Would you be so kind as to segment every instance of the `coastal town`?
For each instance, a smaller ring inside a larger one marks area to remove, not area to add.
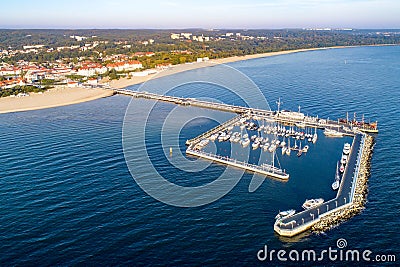
[[[362,33],[352,29],[336,29],[324,28],[320,29],[252,31],[236,30],[201,30],[176,32],[171,30],[143,32],[138,31],[124,32],[110,30],[106,31],[74,31],[78,34],[62,31],[46,32],[34,30],[17,30],[0,32],[5,37],[0,42],[0,97],[15,96],[27,96],[31,92],[41,92],[57,86],[63,86],[68,88],[81,87],[95,87],[100,85],[108,85],[110,81],[122,78],[132,80],[145,77],[179,64],[198,63],[210,60],[237,56],[252,55],[261,53],[325,47],[341,45],[376,45],[382,43],[394,43],[399,42],[399,32],[382,32],[378,31]],[[306,39],[309,36],[319,35],[321,40],[317,46]]]

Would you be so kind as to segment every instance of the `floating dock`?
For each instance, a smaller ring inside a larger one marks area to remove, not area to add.
[[[342,119],[336,121],[309,116],[299,112],[281,111],[271,111],[204,101],[195,99],[161,95],[145,92],[132,91],[123,89],[113,89],[115,94],[121,94],[139,98],[151,99],[186,106],[191,106],[235,113],[239,115],[224,123],[186,142],[187,148],[186,153],[213,161],[272,177],[285,180],[289,179],[289,174],[273,166],[265,164],[260,166],[205,152],[195,146],[202,141],[236,123],[240,120],[258,117],[263,120],[286,125],[292,125],[302,128],[313,128],[323,129],[327,132],[337,133],[337,137],[346,135],[354,137],[348,159],[339,189],[335,198],[325,202],[318,206],[277,220],[274,225],[274,229],[280,236],[291,237],[297,235],[311,228],[315,231],[322,231],[328,229],[334,224],[350,217],[361,210],[365,201],[366,182],[368,175],[369,161],[371,157],[373,146],[373,138],[366,133],[378,133],[377,123],[359,123],[354,120]]]

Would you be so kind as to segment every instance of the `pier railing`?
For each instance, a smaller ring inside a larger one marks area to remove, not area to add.
[[[209,137],[213,134],[225,129],[227,125],[230,125],[235,123],[240,120],[243,116],[244,115],[238,115],[221,124],[220,124],[213,128],[208,131],[205,132],[194,138],[187,140],[186,143],[188,145],[194,144],[201,141],[201,140]]]
[[[112,89],[117,94],[122,94],[132,96],[132,97],[149,99],[167,102],[179,105],[190,106],[218,110],[226,112],[231,112],[239,114],[243,114],[260,115],[273,120],[284,124],[293,125],[297,123],[303,123],[307,127],[313,127],[322,129],[327,128],[332,128],[344,134],[353,135],[356,131],[350,123],[346,123],[325,119],[317,118],[319,117],[305,116],[300,118],[288,116],[282,113],[269,110],[264,110],[256,108],[238,106],[222,103],[204,101],[193,98],[186,98],[173,96],[161,95],[153,93],[141,91],[133,91],[125,89]]]
[[[208,159],[214,161],[233,166],[243,169],[248,170],[268,176],[274,178],[285,180],[289,179],[289,174],[282,170],[271,165],[267,164],[263,164],[259,165],[251,164],[250,163],[233,159],[227,156],[222,156],[211,153],[198,150],[194,150],[189,146],[185,153],[196,156]]]

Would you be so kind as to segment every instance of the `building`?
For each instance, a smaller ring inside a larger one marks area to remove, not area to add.
[[[129,71],[137,69],[143,68],[142,64],[138,61],[136,60],[133,60],[129,61],[119,62],[108,64],[106,66],[109,70],[114,69],[117,71]]]
[[[98,79],[94,78],[89,78],[87,81],[88,86],[89,85],[96,86],[98,85]]]
[[[6,80],[0,82],[0,88],[4,88],[7,89],[12,88],[19,85],[19,86],[23,86],[27,84],[26,83],[22,78],[14,78]]]
[[[21,73],[21,69],[19,68],[13,67],[9,67],[7,68],[1,68],[0,71],[0,75],[4,76],[7,75],[19,75]]]
[[[181,33],[181,37],[182,36],[187,39],[191,39],[192,33]]]
[[[157,64],[156,67],[156,69],[160,70],[164,70],[170,68],[168,67],[172,67],[172,64],[170,63],[160,63],[162,64]]]
[[[173,40],[177,39],[180,39],[180,34],[172,33],[171,32],[171,37],[170,35],[171,39],[175,39]]]
[[[76,81],[68,81],[67,84],[68,87],[71,88],[78,87],[79,85],[80,84]]]
[[[106,72],[107,72],[107,67],[105,67],[98,63],[88,62],[85,63],[81,65],[83,66],[79,68],[76,74],[79,75],[89,77],[89,76],[93,76],[98,74],[102,74]]]
[[[208,57],[205,57],[201,58],[197,58],[197,60],[195,60],[199,63],[201,62],[205,62],[209,61],[209,58]]]
[[[27,50],[30,49],[39,49],[44,47],[44,45],[26,45],[28,46],[23,46],[23,49]]]
[[[145,56],[150,57],[155,55],[155,53],[153,52],[136,52],[135,51],[134,56],[141,57]]]

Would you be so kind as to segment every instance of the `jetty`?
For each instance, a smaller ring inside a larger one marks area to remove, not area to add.
[[[274,224],[274,231],[282,236],[291,237],[310,229],[318,232],[323,231],[349,218],[360,211],[365,203],[366,185],[369,172],[369,164],[373,147],[373,137],[368,133],[378,133],[377,123],[368,123],[353,121],[346,119],[330,120],[306,115],[302,113],[282,110],[272,111],[205,101],[196,99],[162,95],[146,92],[133,91],[124,89],[114,89],[114,93],[139,98],[149,99],[171,103],[184,106],[191,106],[229,112],[238,114],[231,119],[196,137],[186,141],[187,149],[187,154],[264,175],[270,177],[285,180],[289,179],[289,174],[276,166],[267,164],[256,165],[203,151],[201,150],[211,140],[213,135],[218,136],[231,127],[240,125],[247,120],[260,120],[281,125],[288,139],[287,128],[282,126],[301,128],[323,129],[326,136],[338,137],[349,136],[353,137],[351,148],[339,188],[336,197],[310,209],[295,213],[289,216],[277,219]],[[288,151],[297,149],[300,153],[300,148],[287,146]],[[312,135],[310,133],[309,142]]]
[[[279,235],[290,237],[305,231],[320,222],[323,218],[334,214],[343,209],[351,208],[353,205],[355,192],[357,184],[357,180],[359,176],[360,164],[363,158],[363,154],[365,149],[365,145],[366,133],[358,133],[354,137],[350,154],[349,159],[344,172],[339,190],[335,198],[324,203],[314,208],[302,211],[291,216],[275,222],[274,229]]]
[[[207,159],[212,161],[217,162],[253,172],[273,178],[285,180],[289,179],[289,175],[285,171],[271,165],[266,164],[258,165],[248,163],[243,161],[239,161],[235,159],[230,158],[226,156],[222,156],[209,153],[198,150],[194,150],[190,148],[186,150],[187,154]]]
[[[222,111],[240,114],[249,114],[261,116],[276,122],[288,125],[302,125],[302,127],[313,127],[321,129],[334,129],[344,134],[351,135],[358,131],[376,133],[378,132],[377,127],[366,127],[365,122],[363,125],[364,127],[351,121],[338,119],[337,121],[310,116],[308,116],[300,112],[286,111],[285,110],[279,111],[264,110],[260,109],[219,103],[200,100],[193,98],[186,98],[174,96],[161,95],[143,91],[135,91],[124,89],[111,89],[116,94],[126,95],[137,98],[151,99],[152,100],[161,101],[184,106],[191,106]]]

